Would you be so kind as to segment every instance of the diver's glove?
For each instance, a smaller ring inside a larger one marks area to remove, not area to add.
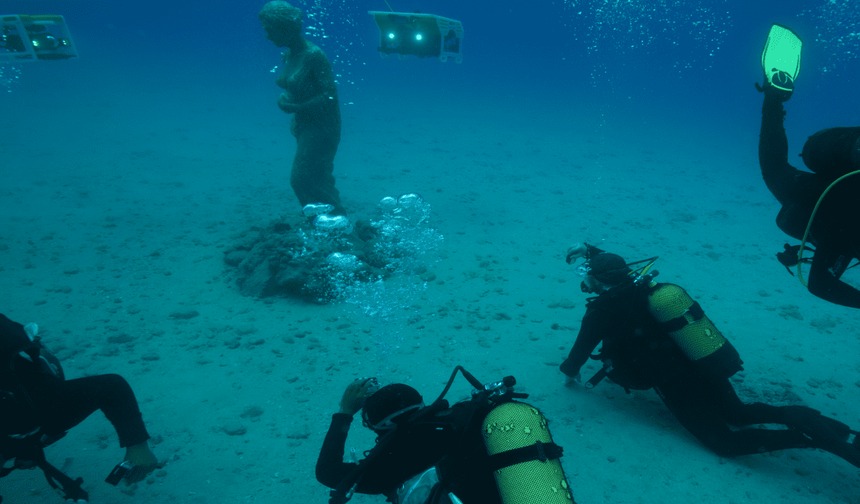
[[[567,264],[571,264],[579,258],[583,257],[587,260],[600,253],[605,252],[601,249],[585,242],[577,243],[570,247],[568,249],[566,253],[566,260]]]
[[[362,408],[367,397],[379,390],[379,383],[375,377],[361,377],[350,383],[345,390],[341,400],[339,413],[347,414],[353,416]]]
[[[789,76],[783,72],[779,72],[774,75],[774,82],[778,82],[778,85],[774,85],[766,80],[763,84],[755,83],[755,86],[758,91],[764,93],[767,98],[776,100],[782,103],[788,101],[791,97],[793,93],[794,85]],[[783,78],[784,77],[783,81],[778,80]]]
[[[571,264],[578,259],[587,255],[588,249],[588,245],[583,243],[577,243],[572,246],[568,248],[566,254],[565,259],[567,264]]]
[[[567,387],[573,387],[577,386],[582,385],[582,380],[581,375],[582,374],[578,373],[572,376],[570,375],[565,375],[565,379],[564,384]]]
[[[790,245],[786,243],[783,251],[776,254],[777,259],[793,277],[794,275],[791,268],[795,266],[800,262],[811,263],[813,259],[806,257],[801,259],[799,256],[799,250],[801,249],[801,245]],[[810,251],[814,253],[814,249],[810,247],[805,247]]]

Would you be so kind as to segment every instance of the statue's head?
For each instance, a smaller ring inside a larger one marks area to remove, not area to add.
[[[303,14],[301,10],[285,1],[281,0],[273,0],[266,3],[260,11],[258,16],[264,29],[267,33],[267,37],[276,45],[280,47],[288,46],[297,39],[301,39],[302,33],[302,20]]]

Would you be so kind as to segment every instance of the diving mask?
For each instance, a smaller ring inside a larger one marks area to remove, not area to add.
[[[403,415],[420,409],[424,407],[424,403],[420,403],[403,408],[390,414],[375,424],[371,424],[364,409],[362,413],[362,420],[364,426],[376,432],[392,430],[397,426],[395,420],[396,420]]]

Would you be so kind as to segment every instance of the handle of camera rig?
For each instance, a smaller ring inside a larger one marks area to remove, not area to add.
[[[514,376],[507,376],[498,381],[485,384],[480,381],[473,375],[460,365],[457,365],[453,371],[444,389],[436,401],[437,402],[442,400],[452,385],[457,373],[461,373],[474,388],[472,395],[473,400],[482,398],[487,399],[500,398],[527,398],[528,394],[514,392],[513,388],[517,382]]]
[[[486,399],[492,399],[497,397],[512,398],[523,398],[528,397],[528,394],[523,394],[514,392],[514,387],[517,383],[517,379],[512,376],[506,376],[500,380],[488,383],[482,383],[464,369],[460,368],[460,370],[469,382],[476,389],[472,391],[472,398],[475,399],[481,398]]]

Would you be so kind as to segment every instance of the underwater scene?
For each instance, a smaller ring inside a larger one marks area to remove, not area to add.
[[[0,6],[0,199],[0,463],[2,503],[372,503],[711,503],[860,503],[860,195],[860,4],[847,0],[550,0],[526,3],[399,0],[186,1],[4,0]]]

